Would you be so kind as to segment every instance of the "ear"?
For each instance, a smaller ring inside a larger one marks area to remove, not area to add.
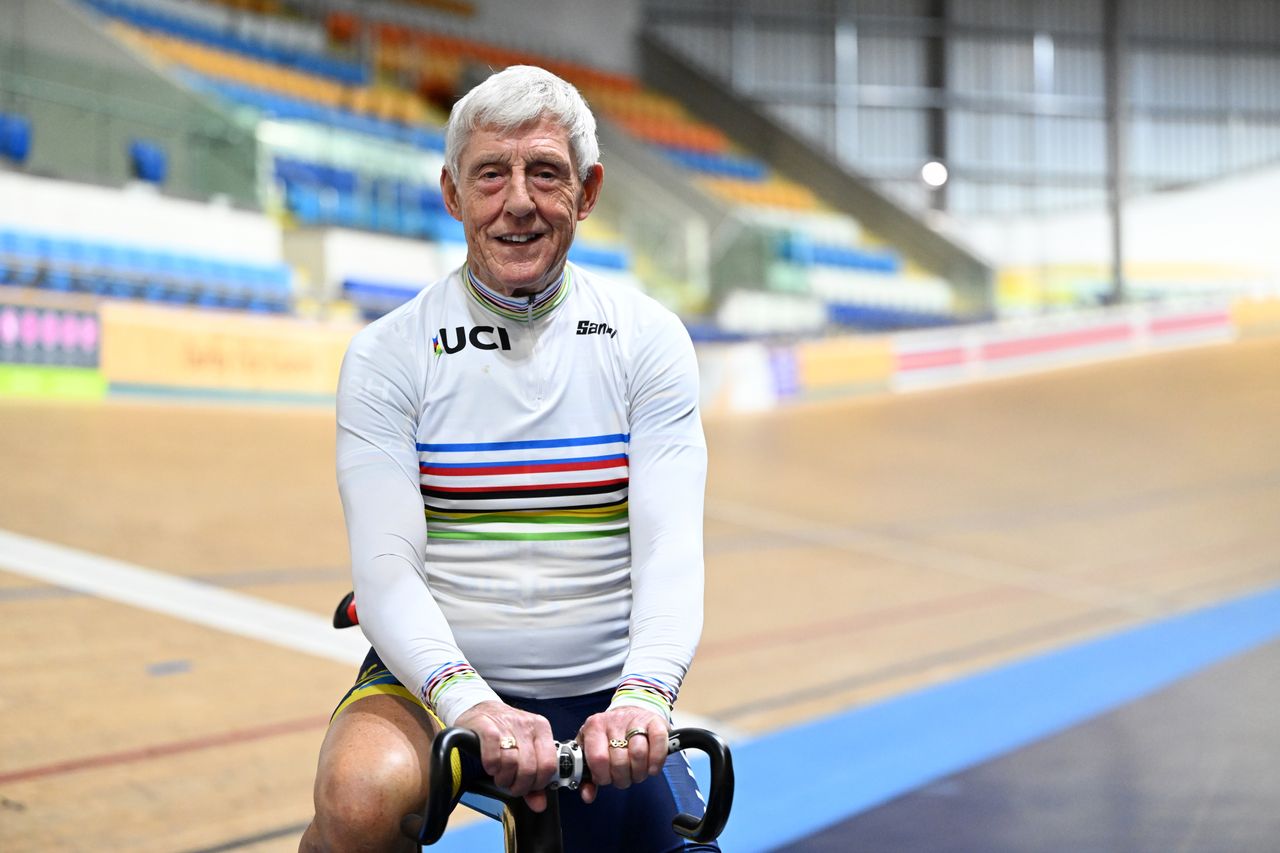
[[[456,220],[462,221],[462,211],[457,186],[447,168],[442,167],[440,181],[442,197],[447,210]]]
[[[578,210],[577,217],[579,221],[585,220],[595,207],[601,190],[604,178],[603,164],[596,163],[591,169],[583,184],[581,200]]]

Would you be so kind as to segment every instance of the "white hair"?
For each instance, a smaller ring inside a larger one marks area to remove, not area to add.
[[[451,177],[457,181],[462,152],[474,131],[481,128],[509,131],[530,125],[545,117],[552,119],[566,131],[581,180],[585,181],[600,158],[594,116],[578,90],[566,81],[540,67],[517,65],[496,73],[474,88],[455,104],[447,124],[445,136],[445,163]]]

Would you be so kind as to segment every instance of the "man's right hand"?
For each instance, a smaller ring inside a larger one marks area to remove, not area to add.
[[[455,726],[472,730],[480,737],[482,766],[498,786],[517,796],[522,796],[533,811],[541,812],[546,808],[547,796],[545,789],[558,772],[558,760],[550,725],[546,718],[517,709],[498,701],[484,701],[467,710],[454,721]],[[514,739],[514,746],[503,747],[504,738],[509,745]]]

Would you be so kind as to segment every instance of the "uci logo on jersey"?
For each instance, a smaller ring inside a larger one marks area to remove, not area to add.
[[[616,337],[617,330],[611,327],[607,323],[601,322],[593,322],[585,320],[581,320],[577,322],[576,331],[576,335],[593,335],[597,334],[606,335],[610,337]]]
[[[449,331],[441,327],[438,336],[432,338],[432,349],[436,356],[455,353],[463,349],[469,341],[472,347],[482,350],[497,350],[510,351],[511,345],[507,331],[501,327],[481,326],[468,328],[458,325],[453,331],[454,340],[451,344]],[[496,332],[497,341],[492,339]]]

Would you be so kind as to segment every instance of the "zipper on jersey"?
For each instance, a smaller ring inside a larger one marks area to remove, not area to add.
[[[535,326],[534,309],[535,294],[529,294],[526,300],[526,323],[529,331],[531,344],[531,362],[533,370],[534,390],[534,402],[536,406],[541,406],[543,398],[543,377],[538,355],[538,333]]]
[[[526,301],[526,325],[530,338],[530,360],[533,377],[534,407],[541,409],[543,388],[542,373],[538,351],[538,333],[536,328],[533,313],[535,294],[529,294]],[[537,560],[533,541],[527,540],[521,543],[521,549],[523,553],[523,559],[526,565],[537,565]]]

